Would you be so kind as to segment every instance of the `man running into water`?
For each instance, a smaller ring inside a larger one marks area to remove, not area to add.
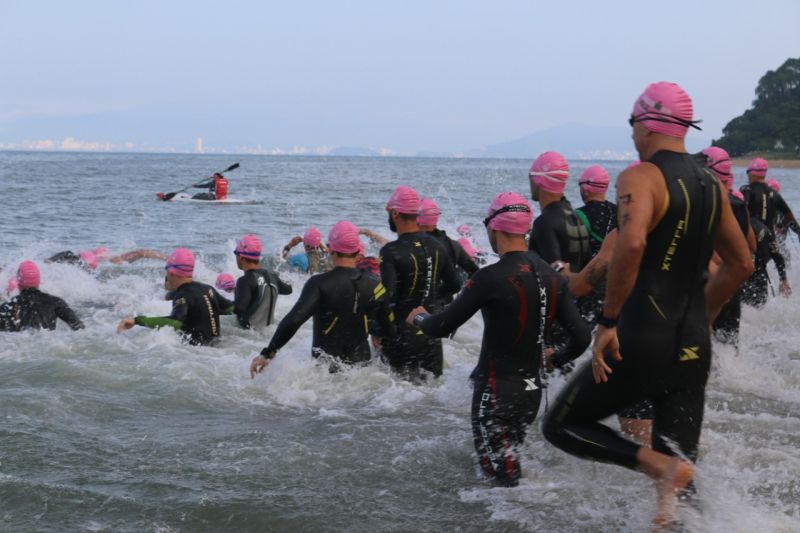
[[[393,369],[409,379],[423,378],[419,371],[428,371],[436,377],[442,375],[443,363],[441,340],[426,335],[416,327],[405,324],[405,318],[412,309],[422,305],[434,312],[438,311],[437,303],[444,297],[459,291],[460,281],[444,247],[438,240],[419,230],[417,219],[421,201],[417,192],[406,186],[400,186],[393,192],[386,205],[390,229],[398,234],[398,238],[382,247],[380,251],[381,262],[380,267],[382,281],[388,293],[395,317],[398,334],[383,341],[383,357]]]
[[[508,191],[495,197],[490,205],[485,223],[492,249],[501,256],[499,261],[482,269],[473,275],[455,301],[442,312],[430,315],[424,307],[417,307],[408,314],[407,323],[419,326],[426,334],[437,337],[447,336],[480,310],[484,321],[483,339],[477,367],[473,374],[472,424],[474,443],[480,465],[485,473],[506,486],[517,486],[521,473],[517,447],[523,443],[527,429],[537,415],[541,396],[540,374],[544,344],[554,319],[568,332],[568,342],[551,357],[557,366],[561,361],[569,361],[581,354],[590,343],[590,330],[580,316],[567,290],[566,282],[533,252],[528,251],[525,239],[533,218],[532,210],[525,197]]]
[[[685,151],[684,138],[689,126],[693,127],[691,98],[677,84],[662,82],[650,85],[636,101],[629,121],[633,129],[633,139],[642,163],[621,173],[617,183],[620,228],[608,275],[605,304],[593,346],[593,360],[580,368],[561,392],[544,419],[543,431],[547,440],[570,454],[640,470],[657,481],[659,499],[653,525],[664,528],[672,526],[676,494],[692,482],[704,408],[705,386],[710,368],[711,348],[709,327],[721,307],[753,269],[746,242],[734,218],[724,188]],[[653,450],[636,444],[599,422],[620,409],[649,397],[654,403]],[[707,269],[713,250],[722,258],[718,273],[707,282]]]
[[[322,244],[321,233],[316,227],[311,227],[301,236],[295,236],[290,241],[282,250],[282,257],[288,260],[289,265],[303,272],[314,274],[325,272],[331,269],[330,259],[324,245]],[[304,248],[304,252],[288,256],[291,249],[302,242]]]
[[[23,261],[18,268],[16,278],[16,288],[20,291],[18,295],[0,306],[0,331],[10,331],[15,332],[30,329],[45,329],[52,330],[56,329],[57,319],[63,320],[73,330],[83,329],[84,325],[71,308],[60,298],[50,295],[39,290],[41,276],[37,265],[32,261]]]
[[[192,277],[196,260],[191,251],[185,248],[176,248],[167,260],[166,267],[165,289],[172,294],[172,311],[169,316],[159,317],[136,316],[135,318],[124,318],[117,327],[118,334],[136,325],[152,328],[168,326],[184,333],[192,345],[207,345],[220,335],[220,327],[219,316],[223,310],[232,307],[233,303],[218,294],[214,288],[208,285],[194,281]]]
[[[441,242],[447,252],[451,262],[457,269],[460,276],[464,281],[479,269],[478,265],[468,256],[466,252],[458,242],[450,238],[445,231],[437,228],[440,211],[438,206],[435,201],[429,198],[421,199],[420,209],[417,220],[420,230],[429,234]],[[445,305],[451,301],[453,297],[447,297],[443,302]]]
[[[393,335],[395,329],[389,308],[388,296],[382,284],[370,274],[356,268],[357,258],[361,249],[358,228],[348,221],[339,221],[328,233],[328,246],[334,267],[331,271],[313,276],[307,281],[297,302],[288,314],[282,319],[269,344],[251,363],[251,377],[261,371],[307,320],[313,316],[312,357],[316,358],[326,355],[334,358],[337,363],[351,364],[368,362],[371,357],[367,336],[372,333],[382,337]],[[370,331],[370,323],[380,325],[377,330]],[[336,370],[337,364],[330,368]]]
[[[259,237],[248,233],[239,241],[234,252],[236,256],[237,265],[245,274],[237,280],[235,289],[234,312],[241,327],[248,329],[252,327],[266,327],[274,322],[274,313],[278,296],[292,294],[292,287],[284,282],[275,274],[265,269],[259,267],[263,247]]]

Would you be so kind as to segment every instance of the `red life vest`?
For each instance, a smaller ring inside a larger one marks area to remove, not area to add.
[[[215,194],[216,200],[223,200],[227,198],[228,190],[228,180],[225,178],[220,176],[219,178],[215,178],[215,183],[214,181],[215,189]]]

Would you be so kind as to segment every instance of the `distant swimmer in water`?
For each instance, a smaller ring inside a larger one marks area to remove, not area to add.
[[[361,248],[357,227],[348,221],[339,221],[330,231],[328,237],[328,247],[334,267],[331,271],[313,276],[307,281],[297,302],[279,324],[269,344],[251,363],[251,377],[261,371],[307,320],[313,317],[313,334],[311,354],[315,358],[325,355],[332,357],[336,363],[354,364],[367,362],[372,358],[367,340],[368,334],[384,337],[393,335],[395,327],[392,321],[386,290],[376,278],[356,268],[357,257]],[[336,364],[331,367],[332,372],[338,368]]]
[[[227,273],[222,273],[217,276],[215,282],[215,286],[218,291],[223,291],[229,294],[233,294],[236,286],[236,281],[231,274]]]
[[[474,442],[480,465],[485,473],[506,486],[517,486],[521,473],[517,449],[523,442],[528,428],[537,415],[542,393],[541,372],[545,338],[549,336],[553,320],[558,321],[568,333],[566,343],[548,358],[556,365],[576,358],[587,348],[591,339],[589,328],[580,316],[563,279],[535,253],[527,250],[525,235],[530,229],[534,213],[526,199],[518,194],[507,192],[494,197],[485,222],[492,249],[501,256],[499,261],[480,270],[472,276],[454,302],[438,313],[430,315],[424,307],[413,308],[407,317],[408,323],[418,326],[424,333],[436,337],[447,336],[479,311],[483,314],[484,332],[477,368],[473,373],[472,425]]]
[[[421,201],[417,192],[405,185],[396,188],[386,205],[390,229],[398,234],[397,239],[384,245],[380,251],[381,280],[388,293],[394,314],[398,334],[383,341],[382,356],[394,371],[409,380],[425,379],[428,371],[436,378],[443,373],[443,356],[441,340],[424,334],[417,327],[407,325],[405,319],[410,311],[421,305],[434,312],[438,312],[443,298],[458,291],[461,283],[442,243],[418,228],[417,220]]]
[[[208,192],[195,194],[192,198],[199,200],[224,200],[227,198],[229,182],[221,173],[216,173],[206,182],[192,186],[195,188],[208,189]]]
[[[605,302],[592,349],[593,360],[577,370],[544,417],[543,434],[550,443],[573,455],[639,470],[657,481],[658,505],[652,525],[662,531],[674,525],[676,497],[692,484],[704,409],[705,389],[711,362],[710,325],[721,307],[753,269],[747,245],[733,215],[724,187],[686,152],[684,138],[689,127],[695,127],[690,97],[675,83],[661,82],[650,85],[635,102],[629,121],[633,129],[633,141],[643,163],[623,172],[618,179],[619,232],[608,272]],[[615,412],[648,398],[654,403],[652,449],[638,445],[600,422]],[[708,266],[713,250],[722,258],[717,274],[707,281]]]
[[[78,253],[68,250],[57,253],[45,260],[46,263],[62,263],[77,266],[87,271],[93,271],[103,262],[108,261],[114,264],[119,264],[125,262],[131,263],[143,259],[151,259],[166,260],[168,256],[165,254],[157,251],[145,249],[139,249],[116,255],[112,255],[106,247],[100,247],[94,250],[82,251]]]
[[[446,250],[451,261],[457,270],[461,278],[465,281],[473,274],[478,271],[479,267],[469,256],[460,244],[448,236],[445,231],[438,228],[438,220],[441,213],[438,206],[433,199],[427,198],[423,198],[421,202],[420,210],[417,218],[417,222],[420,230],[429,234],[441,242]],[[448,296],[441,302],[445,305],[452,301],[452,296]]]
[[[282,257],[287,260],[290,266],[300,271],[315,274],[328,271],[331,268],[330,259],[321,238],[321,232],[315,227],[311,227],[301,236],[294,236],[282,250]],[[297,254],[289,255],[290,251],[301,242],[304,248],[304,252]]]
[[[477,265],[482,266],[486,265],[488,262],[488,254],[479,247],[475,242],[470,227],[466,224],[460,224],[456,229],[456,230],[460,237],[457,242],[459,243],[468,255]]]
[[[138,316],[122,319],[117,328],[118,334],[137,325],[150,328],[171,327],[185,334],[190,344],[199,345],[207,345],[221,334],[219,316],[225,310],[232,308],[233,303],[218,294],[213,287],[193,280],[193,273],[195,265],[195,258],[191,251],[185,248],[176,248],[167,260],[166,267],[165,289],[172,294],[172,311],[169,316],[157,317]]]
[[[0,306],[0,331],[10,331],[15,332],[30,329],[45,329],[52,330],[56,328],[57,319],[61,319],[73,330],[83,329],[84,325],[71,308],[60,298],[50,295],[39,290],[41,276],[37,265],[32,261],[23,261],[18,268],[15,283],[20,292],[10,300]]]
[[[278,295],[287,295],[292,293],[292,287],[280,279],[278,275],[266,269],[259,267],[263,246],[260,239],[256,235],[248,234],[239,241],[234,252],[236,256],[237,265],[245,274],[236,281],[235,291],[234,312],[240,326],[247,329],[252,328],[263,328],[273,323],[275,308],[277,303]]]

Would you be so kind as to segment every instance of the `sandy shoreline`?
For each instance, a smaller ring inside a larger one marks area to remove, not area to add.
[[[767,158],[770,169],[781,168],[789,168],[793,169],[800,168],[800,160],[772,159]],[[731,161],[733,166],[746,168],[751,159],[736,159],[736,158]]]

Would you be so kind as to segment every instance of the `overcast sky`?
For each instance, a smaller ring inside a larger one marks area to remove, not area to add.
[[[750,106],[759,77],[791,57],[800,57],[800,0],[619,2],[537,1],[283,1],[29,1],[0,0],[0,141],[19,141],[23,135],[95,135],[112,141],[167,142],[205,137],[206,144],[319,145],[387,147],[402,151],[456,151],[511,140],[544,128],[570,122],[598,125],[623,125],[636,97],[649,82],[667,80],[681,84],[694,99],[696,112],[710,138],[719,136],[722,126]]]

